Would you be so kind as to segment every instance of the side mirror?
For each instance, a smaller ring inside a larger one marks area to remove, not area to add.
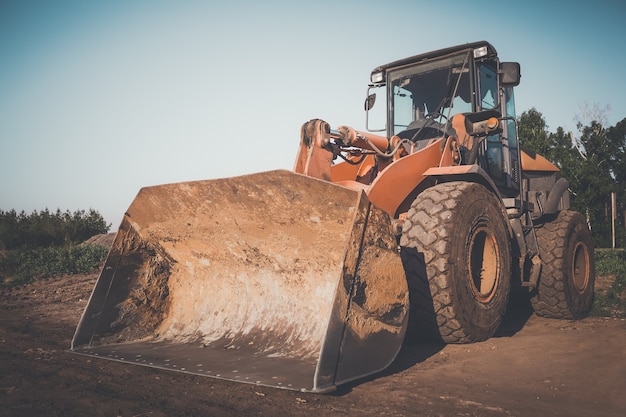
[[[501,82],[502,86],[507,87],[513,87],[519,85],[521,76],[520,64],[516,62],[502,62],[500,66],[500,70]]]
[[[376,93],[371,93],[373,94],[368,95],[365,101],[364,105],[365,111],[367,111],[373,108],[374,105],[376,100]]]
[[[498,111],[490,110],[465,114],[465,129],[470,136],[477,137],[484,137],[489,135],[498,134],[503,131],[500,121],[502,116]]]

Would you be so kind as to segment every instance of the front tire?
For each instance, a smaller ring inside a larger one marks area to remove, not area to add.
[[[555,219],[542,225],[536,229],[542,263],[542,268],[537,288],[531,294],[531,303],[534,310],[539,316],[564,319],[577,319],[584,318],[592,308],[594,292],[595,272],[595,264],[591,234],[583,216],[577,212],[565,210],[560,212]]]
[[[506,214],[498,198],[481,184],[467,182],[450,182],[436,185],[422,192],[413,203],[404,223],[401,244],[405,266],[422,264],[422,268],[405,268],[410,289],[422,291],[411,296],[411,328],[415,329],[433,321],[437,336],[446,343],[467,343],[485,340],[494,335],[502,320],[509,300],[510,284],[510,242]],[[421,259],[415,263],[414,257]],[[423,273],[415,273],[421,269]]]

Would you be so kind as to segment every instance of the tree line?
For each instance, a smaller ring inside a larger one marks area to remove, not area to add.
[[[108,232],[110,228],[99,213],[92,209],[87,211],[79,210],[74,212],[58,210],[54,213],[46,209],[28,214],[23,211],[18,213],[14,210],[0,211],[0,287],[24,284],[38,278],[43,278],[66,274],[89,273],[96,271],[108,252],[108,247],[95,245],[84,245],[80,244],[94,235]]]
[[[596,247],[611,247],[613,243],[612,220],[612,192],[616,197],[615,242],[617,247],[626,247],[626,118],[612,126],[606,127],[601,112],[593,115],[597,118],[586,123],[578,122],[576,135],[559,127],[554,132],[549,132],[544,117],[540,112],[533,108],[522,113],[518,119],[519,138],[522,148],[532,151],[544,156],[560,168],[563,176],[569,181],[572,209],[584,213],[590,226]]]
[[[14,210],[4,211],[0,210],[0,250],[10,251],[34,249],[44,247],[61,247],[80,243],[94,235],[108,232],[110,228],[100,213],[93,209],[70,212],[69,210],[52,212],[47,209],[40,211],[34,211],[28,214],[22,210],[19,214]]]

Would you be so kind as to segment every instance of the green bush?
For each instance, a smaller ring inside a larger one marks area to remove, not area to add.
[[[47,209],[27,214],[23,211],[18,214],[15,210],[5,211],[0,210],[0,285],[15,285],[29,282],[37,278],[42,278],[65,274],[82,274],[94,272],[104,259],[108,251],[108,247],[79,244],[94,235],[107,233],[110,227],[96,210],[61,211],[51,212]]]
[[[78,244],[97,234],[107,233],[110,228],[99,213],[92,209],[88,211],[80,210],[74,212],[58,210],[54,213],[46,209],[42,211],[33,211],[30,215],[24,212],[18,213],[14,210],[6,211],[0,210],[0,250],[16,250],[33,249],[52,246],[62,246]]]
[[[609,316],[626,317],[626,251],[622,250],[595,250],[596,268],[596,276],[608,276],[615,277],[609,288],[601,293],[596,292],[596,296],[591,314],[598,316]]]
[[[36,279],[68,274],[86,274],[96,272],[108,253],[108,247],[97,245],[77,245],[62,247],[48,247],[26,250],[21,250],[7,253],[4,259],[0,260],[0,286],[10,286],[24,284]]]

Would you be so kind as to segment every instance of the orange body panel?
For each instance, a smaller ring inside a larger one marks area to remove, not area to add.
[[[462,114],[457,114],[452,117],[452,125],[457,134],[459,145],[464,146],[468,149],[473,149],[474,140],[467,132],[465,125],[465,116]]]
[[[331,170],[331,176],[332,182],[337,183],[344,181],[356,181],[357,177],[361,176],[371,168],[373,167],[375,163],[373,155],[369,155],[359,164],[355,165],[345,162],[332,165]]]
[[[369,186],[365,186],[365,190],[371,202],[391,216],[393,218],[398,208],[403,201],[424,178],[423,172],[429,168],[438,165],[442,157],[443,137],[425,148],[417,152],[394,161],[383,170]],[[347,163],[336,164],[332,168],[332,181],[351,188],[357,187],[356,181],[358,176],[364,174],[373,164],[372,156],[368,156],[363,163],[355,166]]]
[[[367,190],[367,194],[370,200],[378,207],[393,217],[400,205],[404,200],[422,181],[426,177],[422,174],[430,167],[437,166],[442,156],[443,139],[442,137],[425,148],[417,152],[399,159],[388,166],[374,181]]]
[[[431,167],[425,170],[424,175],[427,176],[432,176],[455,175],[466,175],[474,173],[477,171],[476,165],[459,165],[456,166]]]
[[[524,151],[521,151],[521,165],[523,171],[552,171],[556,172],[561,170],[549,161],[544,157],[538,154],[536,154],[532,157]]]

